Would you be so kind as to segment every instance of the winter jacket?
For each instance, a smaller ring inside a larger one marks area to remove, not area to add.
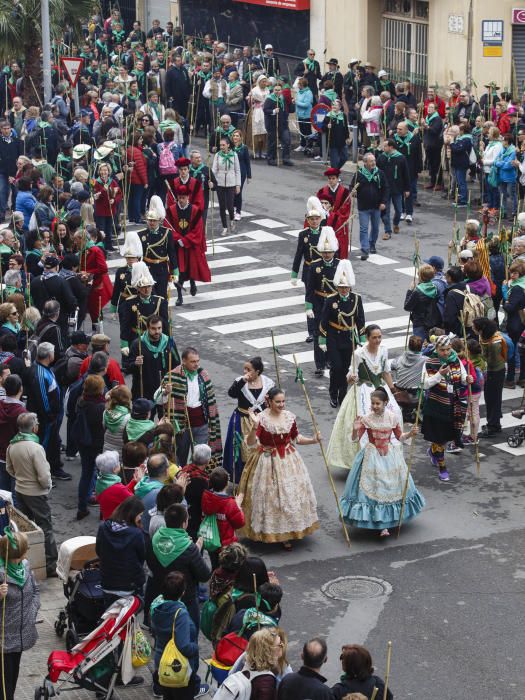
[[[443,130],[443,122],[441,117],[439,114],[428,121],[427,128],[424,129],[423,134],[423,144],[426,150],[441,149],[443,142],[442,136]]]
[[[144,569],[145,551],[143,532],[140,528],[111,520],[106,520],[99,527],[96,542],[96,554],[100,558],[101,580],[102,588],[106,591],[125,592],[131,594],[141,594],[145,579]]]
[[[233,153],[233,157],[232,162],[226,161],[221,157],[220,152],[217,152],[214,156],[212,167],[212,171],[216,178],[218,187],[241,187],[241,174],[239,160],[236,153]]]
[[[51,369],[42,364],[37,361],[29,368],[24,386],[28,397],[27,402],[27,410],[36,413],[40,423],[46,425],[50,423],[55,422],[62,413],[62,409],[61,392],[54,375]]]
[[[96,495],[96,500],[100,507],[101,520],[108,520],[117,506],[132,495],[128,487],[120,482],[116,482]]]
[[[470,153],[472,149],[472,140],[469,134],[464,136],[458,137],[450,144],[451,154],[451,166],[453,169],[466,170],[470,167]]]
[[[124,385],[125,381],[119,364],[115,359],[110,357],[105,377],[106,384],[110,385],[112,387],[118,385]],[[80,367],[80,376],[84,375],[88,370],[92,356],[88,355],[83,361]]]
[[[7,448],[11,439],[17,432],[16,422],[19,415],[27,412],[25,405],[20,401],[11,397],[4,396],[0,400],[0,461],[5,461]]]
[[[333,700],[333,695],[331,690],[326,684],[326,678],[306,666],[302,666],[298,672],[290,673],[286,674],[282,679],[278,688],[278,700]]]
[[[391,361],[391,370],[394,382],[396,386],[402,389],[415,389],[420,386],[422,371],[426,361],[424,356],[419,352],[407,350]]]
[[[460,313],[463,309],[464,303],[465,282],[451,284],[447,289],[445,295],[445,304],[443,317],[444,329],[447,334],[451,332],[460,337],[463,335],[462,326],[460,318]]]
[[[194,673],[198,670],[199,663],[198,632],[192,620],[184,603],[180,601],[165,600],[159,605],[154,607],[151,617],[151,622],[155,640],[154,665],[157,671],[161,657],[165,647],[172,637],[173,625],[176,613],[180,610],[175,621],[175,641],[177,647],[183,655],[187,657]]]
[[[65,375],[66,379],[66,384],[71,384],[79,378],[80,374],[80,368],[83,361],[87,356],[87,354],[78,350],[73,346],[71,346],[65,351],[65,356],[67,359],[67,363]]]
[[[299,120],[310,121],[310,116],[314,101],[313,94],[309,87],[305,88],[301,88],[297,91],[295,100],[297,117]]]
[[[466,280],[466,284],[468,284],[469,288],[472,293],[476,294],[481,297],[486,296],[490,297],[492,292],[490,283],[486,277],[482,276],[480,279],[473,281]]]
[[[487,174],[490,172],[492,166],[501,154],[503,147],[501,141],[489,141],[484,150],[482,159],[484,172]]]
[[[421,140],[419,134],[412,134],[411,138],[403,140],[396,133],[393,138],[396,143],[397,150],[406,158],[411,179],[415,179],[422,170],[423,168],[422,157]]]
[[[358,183],[357,192],[358,211],[379,209],[380,204],[386,204],[388,196],[388,185],[384,174],[379,169],[377,179],[369,180],[358,169],[353,182],[353,186]]]
[[[363,681],[355,679],[350,679],[344,678],[332,687],[333,700],[339,700],[352,693],[362,693],[366,698],[370,700],[374,691],[374,687],[378,687],[377,697],[382,699],[384,692],[384,683],[382,679],[373,675]],[[393,700],[394,696],[389,688],[387,690],[387,700]]]
[[[33,230],[40,229],[51,230],[51,225],[55,217],[55,212],[52,206],[43,202],[39,202],[35,205],[34,212],[34,217],[36,220],[36,224]]]
[[[467,119],[471,125],[474,125],[476,117],[480,115],[480,110],[479,105],[475,102],[473,98],[470,98],[469,103],[466,105],[461,102],[457,102],[453,115],[453,121],[455,124],[459,124],[461,119]]]
[[[134,164],[131,173],[130,182],[134,185],[142,185],[146,188],[148,186],[147,163],[141,147],[133,146],[127,147],[127,158],[128,162],[132,161]]]
[[[507,332],[513,341],[516,343],[525,327],[520,318],[519,313],[519,309],[525,309],[525,292],[523,288],[517,285],[513,285],[510,289],[507,301],[502,305],[507,315]]]
[[[196,540],[199,527],[202,520],[202,497],[208,486],[208,476],[200,467],[190,464],[185,466],[181,469],[181,473],[186,473],[191,478],[185,492],[185,498],[188,504],[189,522],[187,530],[191,538]]]
[[[225,103],[229,110],[231,112],[239,114],[244,113],[244,95],[242,86],[240,83],[232,88],[230,83],[228,83],[225,98]]]
[[[148,540],[146,547],[146,560],[149,568],[152,574],[151,584],[153,589],[151,594],[155,597],[160,594],[163,582],[167,574],[172,571],[178,571],[184,574],[186,583],[185,593],[182,597],[183,602],[189,604],[196,600],[198,583],[208,581],[211,575],[211,571],[204,559],[198,547],[193,543],[179,556],[174,559],[167,567],[163,566],[156,557],[153,548],[152,541]]]
[[[443,317],[445,302],[445,294],[447,287],[447,283],[443,273],[444,272],[438,271],[432,280],[433,285],[435,286],[438,292],[437,301],[438,309]]]
[[[28,573],[25,583],[21,588],[7,577],[8,589],[5,606],[5,622],[3,644],[5,653],[14,653],[26,651],[34,646],[38,639],[36,624],[37,613],[40,607],[40,599],[39,588],[33,573],[30,569],[30,562],[26,559],[22,561]],[[5,581],[5,569],[0,567],[0,580]]]
[[[235,152],[237,155],[239,162],[241,177],[241,182],[243,182],[247,179],[251,179],[252,176],[251,171],[251,166],[250,155],[248,147],[243,143],[239,148],[235,148]]]
[[[515,167],[512,163],[516,158],[516,150],[514,145],[510,145],[505,149],[504,147],[495,161],[495,165],[498,169],[499,182],[516,182],[517,176],[517,171]]]
[[[116,179],[114,179],[105,184],[96,179],[94,183],[94,193],[100,195],[95,201],[94,210],[95,216],[105,217],[116,216],[118,204],[122,199],[122,192]],[[113,204],[109,204],[111,199],[114,200]]]
[[[148,479],[151,485],[151,489],[142,494],[138,489],[135,491],[135,495],[140,498],[144,506],[144,511],[142,517],[142,525],[145,533],[149,533],[149,528],[151,516],[156,512],[156,507],[157,495],[164,485],[162,482],[152,479]]]
[[[24,440],[9,445],[6,454],[6,470],[16,481],[15,490],[22,494],[30,496],[43,496],[48,494],[52,487],[50,466],[47,460],[44,448],[37,442],[30,440]]]
[[[396,150],[389,154],[384,152],[379,155],[377,161],[377,166],[384,174],[389,190],[390,195],[396,195],[401,194],[410,190],[410,177],[406,158]]]
[[[104,397],[93,399],[85,399],[81,397],[78,401],[76,409],[77,419],[81,414],[85,414],[85,419],[91,434],[92,440],[90,445],[80,447],[81,451],[98,454],[102,452],[104,440],[103,419],[103,415],[105,408],[105,402]]]
[[[123,437],[126,426],[131,416],[129,412],[127,414],[123,415],[120,421],[113,431],[109,429],[106,423],[104,421],[105,427],[103,451],[115,450],[121,453],[124,442],[123,441]]]
[[[16,210],[24,214],[24,227],[28,229],[30,220],[35,207],[37,203],[37,201],[33,194],[29,191],[19,191],[16,196],[16,200],[15,204]]]
[[[12,138],[6,139],[2,136],[0,139],[0,174],[10,177],[15,177],[17,170],[16,162],[19,156],[24,153],[23,142],[17,138]]]
[[[210,490],[206,490],[203,494],[202,499],[202,512],[204,516],[216,514],[221,543],[223,547],[237,541],[235,531],[243,527],[245,523],[244,514],[237,504],[234,498],[225,494],[214,492]]]
[[[341,151],[346,145],[346,141],[349,137],[347,117],[343,114],[342,120],[340,121],[333,117],[328,113],[323,122],[322,129],[325,134],[327,134],[327,143],[329,143],[330,149],[334,148]],[[330,128],[327,127],[331,124]]]

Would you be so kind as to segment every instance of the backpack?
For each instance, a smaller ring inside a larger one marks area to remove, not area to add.
[[[200,628],[205,637],[210,641],[214,642],[221,638],[228,627],[235,613],[235,606],[232,599],[231,594],[227,592],[218,597],[216,600],[210,598],[202,605],[200,620]]]
[[[491,295],[486,294],[480,297],[483,304],[484,310],[484,316],[491,320],[496,320],[496,312],[494,306],[493,300]]]
[[[480,296],[470,291],[470,288],[467,284],[465,293],[458,289],[452,291],[456,291],[464,297],[463,314],[463,319],[465,328],[472,328],[474,319],[485,316],[485,308],[482,300]]]
[[[55,376],[57,382],[61,387],[66,386],[67,382],[67,366],[70,359],[65,355],[52,365],[51,369]]]
[[[501,340],[502,350],[502,354],[503,358],[506,362],[510,361],[514,358],[515,352],[515,345],[511,338],[505,333],[499,330],[499,335]]]
[[[164,143],[159,156],[159,171],[161,175],[176,175],[178,171],[177,170],[177,166],[175,164],[175,160],[170,144]]]
[[[248,641],[242,637],[243,629],[238,633],[232,632],[224,636],[216,645],[214,657],[222,664],[231,667],[246,650],[248,645]]]
[[[81,409],[77,411],[76,416],[71,428],[71,437],[75,445],[79,447],[88,447],[93,444],[93,438],[89,424],[86,410]]]
[[[268,671],[255,672],[257,671],[239,671],[228,676],[220,686],[214,696],[214,700],[250,700],[252,691],[252,680],[261,675],[274,675]],[[247,677],[245,673],[249,674]]]

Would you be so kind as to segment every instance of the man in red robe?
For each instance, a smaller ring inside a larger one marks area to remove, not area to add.
[[[173,237],[177,249],[179,276],[177,287],[178,298],[176,303],[179,307],[183,302],[182,295],[185,280],[190,280],[190,292],[193,297],[197,292],[196,281],[211,282],[211,275],[206,258],[206,240],[202,217],[202,212],[197,205],[190,204],[188,186],[180,185],[176,192],[177,202],[168,208],[166,219],[167,225],[172,229]]]
[[[317,197],[322,201],[324,197],[329,196],[332,200],[332,221],[329,225],[333,226],[339,245],[339,255],[340,259],[344,259],[348,258],[349,252],[349,219],[351,207],[351,199],[349,189],[343,186],[339,180],[340,170],[336,168],[330,168],[323,173],[328,179],[328,184],[322,188],[317,193]]]
[[[202,185],[200,180],[190,176],[190,168],[191,162],[188,158],[181,157],[175,162],[178,169],[178,176],[173,179],[170,183],[172,191],[168,190],[166,201],[166,208],[169,208],[174,203],[174,196],[181,185],[187,186],[189,195],[189,201],[191,205],[196,205],[202,213],[204,210],[204,195]]]
[[[111,298],[113,290],[113,286],[108,275],[108,269],[105,257],[101,248],[93,244],[85,232],[78,230],[74,235],[74,245],[79,257],[79,270],[86,284],[91,280],[87,306],[91,318],[93,330],[96,330],[96,325],[101,319],[102,311]]]

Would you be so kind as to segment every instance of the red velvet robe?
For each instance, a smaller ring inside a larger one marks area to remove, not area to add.
[[[327,225],[333,226],[339,245],[338,258],[347,260],[349,252],[349,229],[348,222],[351,210],[350,193],[343,185],[339,184],[335,192],[335,197],[333,192],[327,184],[317,192],[317,197],[322,200],[324,196],[330,195],[333,199],[332,210]]]
[[[110,300],[113,292],[113,286],[108,275],[108,269],[103,251],[97,246],[92,246],[86,251],[82,252],[80,259],[80,266],[79,271],[94,275],[88,298],[88,311],[93,323],[98,321],[100,312]]]
[[[184,231],[180,225],[177,204],[172,204],[167,211],[166,223],[171,229],[177,252],[179,273],[181,277],[181,281],[190,280],[205,282],[211,282],[211,275],[206,258],[206,240],[202,217],[202,213],[196,205],[188,205],[192,208],[189,220],[189,225]],[[182,241],[182,247],[178,241]]]
[[[189,198],[190,204],[197,206],[202,213],[204,210],[204,194],[201,181],[191,176],[186,183],[182,183],[180,177],[178,176],[171,180],[170,181],[170,186],[175,195],[179,186],[185,184],[189,190]],[[175,203],[174,198],[170,190],[168,188],[166,199],[166,209],[168,209]]]

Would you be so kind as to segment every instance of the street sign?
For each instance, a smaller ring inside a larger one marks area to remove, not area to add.
[[[82,66],[83,62],[83,58],[73,57],[61,57],[61,64],[72,87],[76,87],[78,80],[80,76],[80,70]]]
[[[319,133],[322,129],[322,125],[326,116],[330,110],[330,106],[323,103],[318,103],[313,107],[311,111],[310,120],[314,129]]]
[[[300,11],[309,10],[310,8],[310,0],[233,0],[236,2],[246,2],[250,4],[265,6],[276,9],[284,9]]]
[[[512,11],[512,24],[525,24],[525,9],[523,8],[513,8]]]

